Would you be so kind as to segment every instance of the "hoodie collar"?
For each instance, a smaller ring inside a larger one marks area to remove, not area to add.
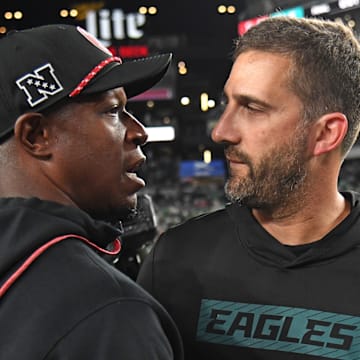
[[[20,260],[27,256],[36,249],[55,237],[68,234],[74,234],[88,238],[89,240],[102,248],[106,248],[107,245],[119,237],[121,231],[112,225],[103,221],[97,221],[92,218],[85,212],[77,208],[35,198],[23,199],[25,198],[0,198],[0,227],[2,231],[0,243],[0,276]]]
[[[228,212],[232,220],[235,224],[238,238],[243,245],[249,249],[250,253],[260,261],[270,265],[282,268],[292,268],[331,259],[340,255],[359,245],[358,235],[360,224],[358,220],[360,214],[359,199],[360,195],[354,192],[344,192],[343,194],[351,203],[352,209],[350,214],[337,226],[324,237],[318,241],[314,242],[310,248],[298,256],[286,246],[282,244],[262,227],[253,216],[250,209],[237,204],[233,204],[227,207]]]

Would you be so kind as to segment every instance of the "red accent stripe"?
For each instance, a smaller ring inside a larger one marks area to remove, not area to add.
[[[114,57],[114,56],[106,59],[101,62],[90,71],[76,87],[69,95],[69,97],[73,97],[79,95],[82,90],[87,86],[91,79],[93,79],[104,67],[110,63],[115,62],[119,62],[121,65],[122,61],[119,57]]]
[[[67,234],[69,235],[60,236],[53,239],[43,245],[32,253],[23,263],[7,280],[0,288],[0,299],[15,282],[27,269],[39,256],[49,248],[54,245],[66,239],[71,238],[75,238],[81,240],[89,245],[94,248],[103,253],[111,255],[116,255],[120,252],[121,248],[121,243],[119,239],[116,239],[113,243],[115,249],[111,251],[104,249],[93,243],[86,238],[81,236],[72,234]]]

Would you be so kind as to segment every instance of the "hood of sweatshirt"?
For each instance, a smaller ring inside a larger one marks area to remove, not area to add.
[[[283,245],[263,228],[252,215],[251,210],[238,204],[231,204],[226,208],[231,219],[235,224],[238,238],[250,252],[255,257],[260,261],[270,265],[282,268],[293,268],[323,261],[327,261],[340,255],[350,251],[356,247],[360,246],[360,223],[359,219],[360,213],[360,194],[353,192],[344,192],[343,194],[351,204],[351,213],[338,225],[319,241],[315,241],[307,249],[299,255],[292,251],[291,247]],[[244,231],[244,221],[246,225]],[[238,221],[241,217],[242,221]]]
[[[33,252],[41,246],[56,237],[71,234],[84,237],[100,247],[105,248],[119,236],[121,231],[112,225],[103,221],[96,221],[83,211],[77,208],[35,198],[23,199],[25,198],[0,198],[0,226],[1,230],[0,243],[0,278],[7,273],[17,264],[25,259]]]

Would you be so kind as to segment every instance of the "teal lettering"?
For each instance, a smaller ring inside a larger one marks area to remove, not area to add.
[[[226,320],[219,319],[219,315],[230,315],[231,313],[231,311],[221,310],[216,309],[212,309],[211,314],[211,318],[214,319],[209,322],[206,328],[206,332],[216,334],[225,334],[226,331],[220,328],[215,328],[216,325],[222,325],[224,324]]]
[[[335,323],[331,331],[330,336],[330,337],[335,339],[339,339],[343,341],[341,344],[332,343],[328,343],[325,345],[329,348],[341,349],[345,350],[349,350],[352,344],[353,338],[352,336],[343,334],[340,333],[341,330],[347,330],[351,331],[356,329],[357,327],[355,326]]]
[[[253,337],[256,338],[261,339],[274,340],[276,339],[280,328],[280,326],[276,326],[272,325],[267,326],[267,330],[270,331],[267,335],[264,332],[267,321],[272,320],[281,320],[282,316],[273,315],[265,314],[261,314],[259,318]]]
[[[280,333],[279,340],[280,341],[284,341],[289,342],[296,343],[300,342],[298,338],[293,338],[288,336],[289,330],[291,326],[293,319],[292,317],[286,317],[284,321],[284,323]]]
[[[232,336],[233,335],[235,331],[239,330],[244,332],[244,337],[248,337],[247,338],[251,337],[252,328],[253,324],[254,316],[252,313],[249,313],[239,312],[236,316],[227,334],[228,335]],[[243,325],[240,324],[243,319],[245,320]]]
[[[317,320],[313,320],[309,319],[307,325],[307,329],[310,329],[304,335],[302,341],[303,344],[313,345],[321,347],[324,346],[324,342],[318,341],[311,339],[313,336],[317,336],[321,337],[325,332],[321,330],[316,330],[315,327],[317,326],[330,327],[328,326],[332,324],[331,323],[323,321]]]
[[[336,359],[347,359],[351,360],[360,359],[360,317],[358,316],[337,313],[325,312],[321,310],[261,304],[240,303],[207,299],[202,299],[196,337],[197,341],[248,348],[285,352],[289,353],[289,357],[293,354],[299,354],[310,355],[317,358]]]

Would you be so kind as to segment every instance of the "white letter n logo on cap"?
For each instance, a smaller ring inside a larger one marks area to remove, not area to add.
[[[64,89],[55,75],[54,70],[50,63],[45,65],[34,70],[34,73],[30,73],[25,75],[16,81],[17,86],[26,93],[27,97],[27,102],[33,107],[39,104],[48,99],[48,96],[52,96],[58,93]]]

